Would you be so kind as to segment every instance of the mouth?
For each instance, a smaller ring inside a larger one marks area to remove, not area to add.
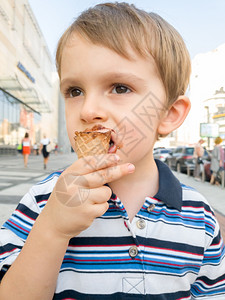
[[[110,139],[108,153],[116,153],[116,151],[122,147],[122,143],[120,140],[119,142],[118,133],[113,129],[105,127],[100,124],[96,124],[90,129],[88,128],[83,131],[86,132],[98,132],[105,133],[109,131],[111,132],[111,137]]]
[[[112,138],[112,135],[110,141],[109,146],[108,153],[115,153],[117,150],[118,149]]]
[[[120,138],[119,140],[119,134],[115,130],[111,130],[111,138],[110,140],[108,153],[116,153],[117,150],[123,147],[123,143],[122,142]]]

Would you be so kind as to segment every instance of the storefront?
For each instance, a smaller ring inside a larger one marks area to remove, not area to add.
[[[0,152],[8,152],[8,149],[14,149],[21,143],[21,139],[25,136],[25,132],[29,132],[30,137],[33,144],[40,139],[40,125],[41,115],[30,107],[19,100],[2,89],[0,89],[0,108],[1,106],[0,115],[0,148],[5,150]]]
[[[16,149],[17,145],[21,143],[21,140],[28,131],[32,144],[39,143],[45,133],[53,141],[57,141],[58,137],[58,100],[59,96],[58,81],[55,75],[54,63],[38,24],[29,4],[28,0],[14,1],[3,0],[0,4],[0,103],[0,149]],[[0,150],[0,155],[4,152]]]

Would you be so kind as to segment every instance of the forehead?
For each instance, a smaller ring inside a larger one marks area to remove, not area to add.
[[[63,77],[65,72],[71,71],[73,67],[77,70],[82,70],[82,67],[93,67],[100,70],[101,69],[103,70],[109,68],[117,70],[124,68],[134,68],[138,70],[140,67],[148,69],[151,73],[154,72],[157,76],[158,71],[154,60],[152,56],[144,57],[139,54],[133,50],[131,46],[130,47],[128,42],[125,51],[126,55],[120,54],[113,50],[105,46],[100,44],[96,44],[92,42],[88,39],[76,33],[74,33],[66,42],[62,51],[61,62],[61,78]]]
[[[62,60],[73,55],[74,56],[83,56],[88,54],[91,52],[97,56],[99,52],[105,51],[110,52],[111,50],[111,55],[114,56],[118,55],[125,59],[132,61],[137,59],[138,54],[134,52],[134,50],[129,46],[129,42],[124,48],[119,49],[121,50],[116,51],[104,42],[100,43],[95,41],[90,40],[89,38],[76,32],[75,32],[71,34],[71,35],[66,41],[62,50],[61,60]]]

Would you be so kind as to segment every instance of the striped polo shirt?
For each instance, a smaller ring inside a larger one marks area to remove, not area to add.
[[[95,219],[91,226],[70,241],[61,266],[53,299],[94,299],[98,300],[117,299],[150,299],[154,300],[209,299],[225,299],[225,248],[221,237],[218,223],[211,208],[205,198],[195,190],[179,183],[168,167],[160,161],[156,161],[159,173],[159,191],[154,197],[146,197],[144,204],[131,223],[123,205],[118,197],[113,193],[109,201],[109,208],[104,215]],[[44,207],[61,173],[56,172],[31,188],[29,192],[24,196],[13,214],[4,224],[0,232],[0,270],[1,278],[19,254],[36,219]]]

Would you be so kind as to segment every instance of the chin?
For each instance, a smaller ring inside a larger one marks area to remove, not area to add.
[[[138,163],[143,163],[143,162],[147,164],[150,163],[151,159],[153,158],[152,153],[149,149],[149,151],[144,151],[143,153],[143,149],[139,151],[136,150],[138,149],[135,149],[132,151],[127,155],[126,155],[120,151],[117,152],[121,159],[121,163],[132,163],[135,165],[140,164]]]

